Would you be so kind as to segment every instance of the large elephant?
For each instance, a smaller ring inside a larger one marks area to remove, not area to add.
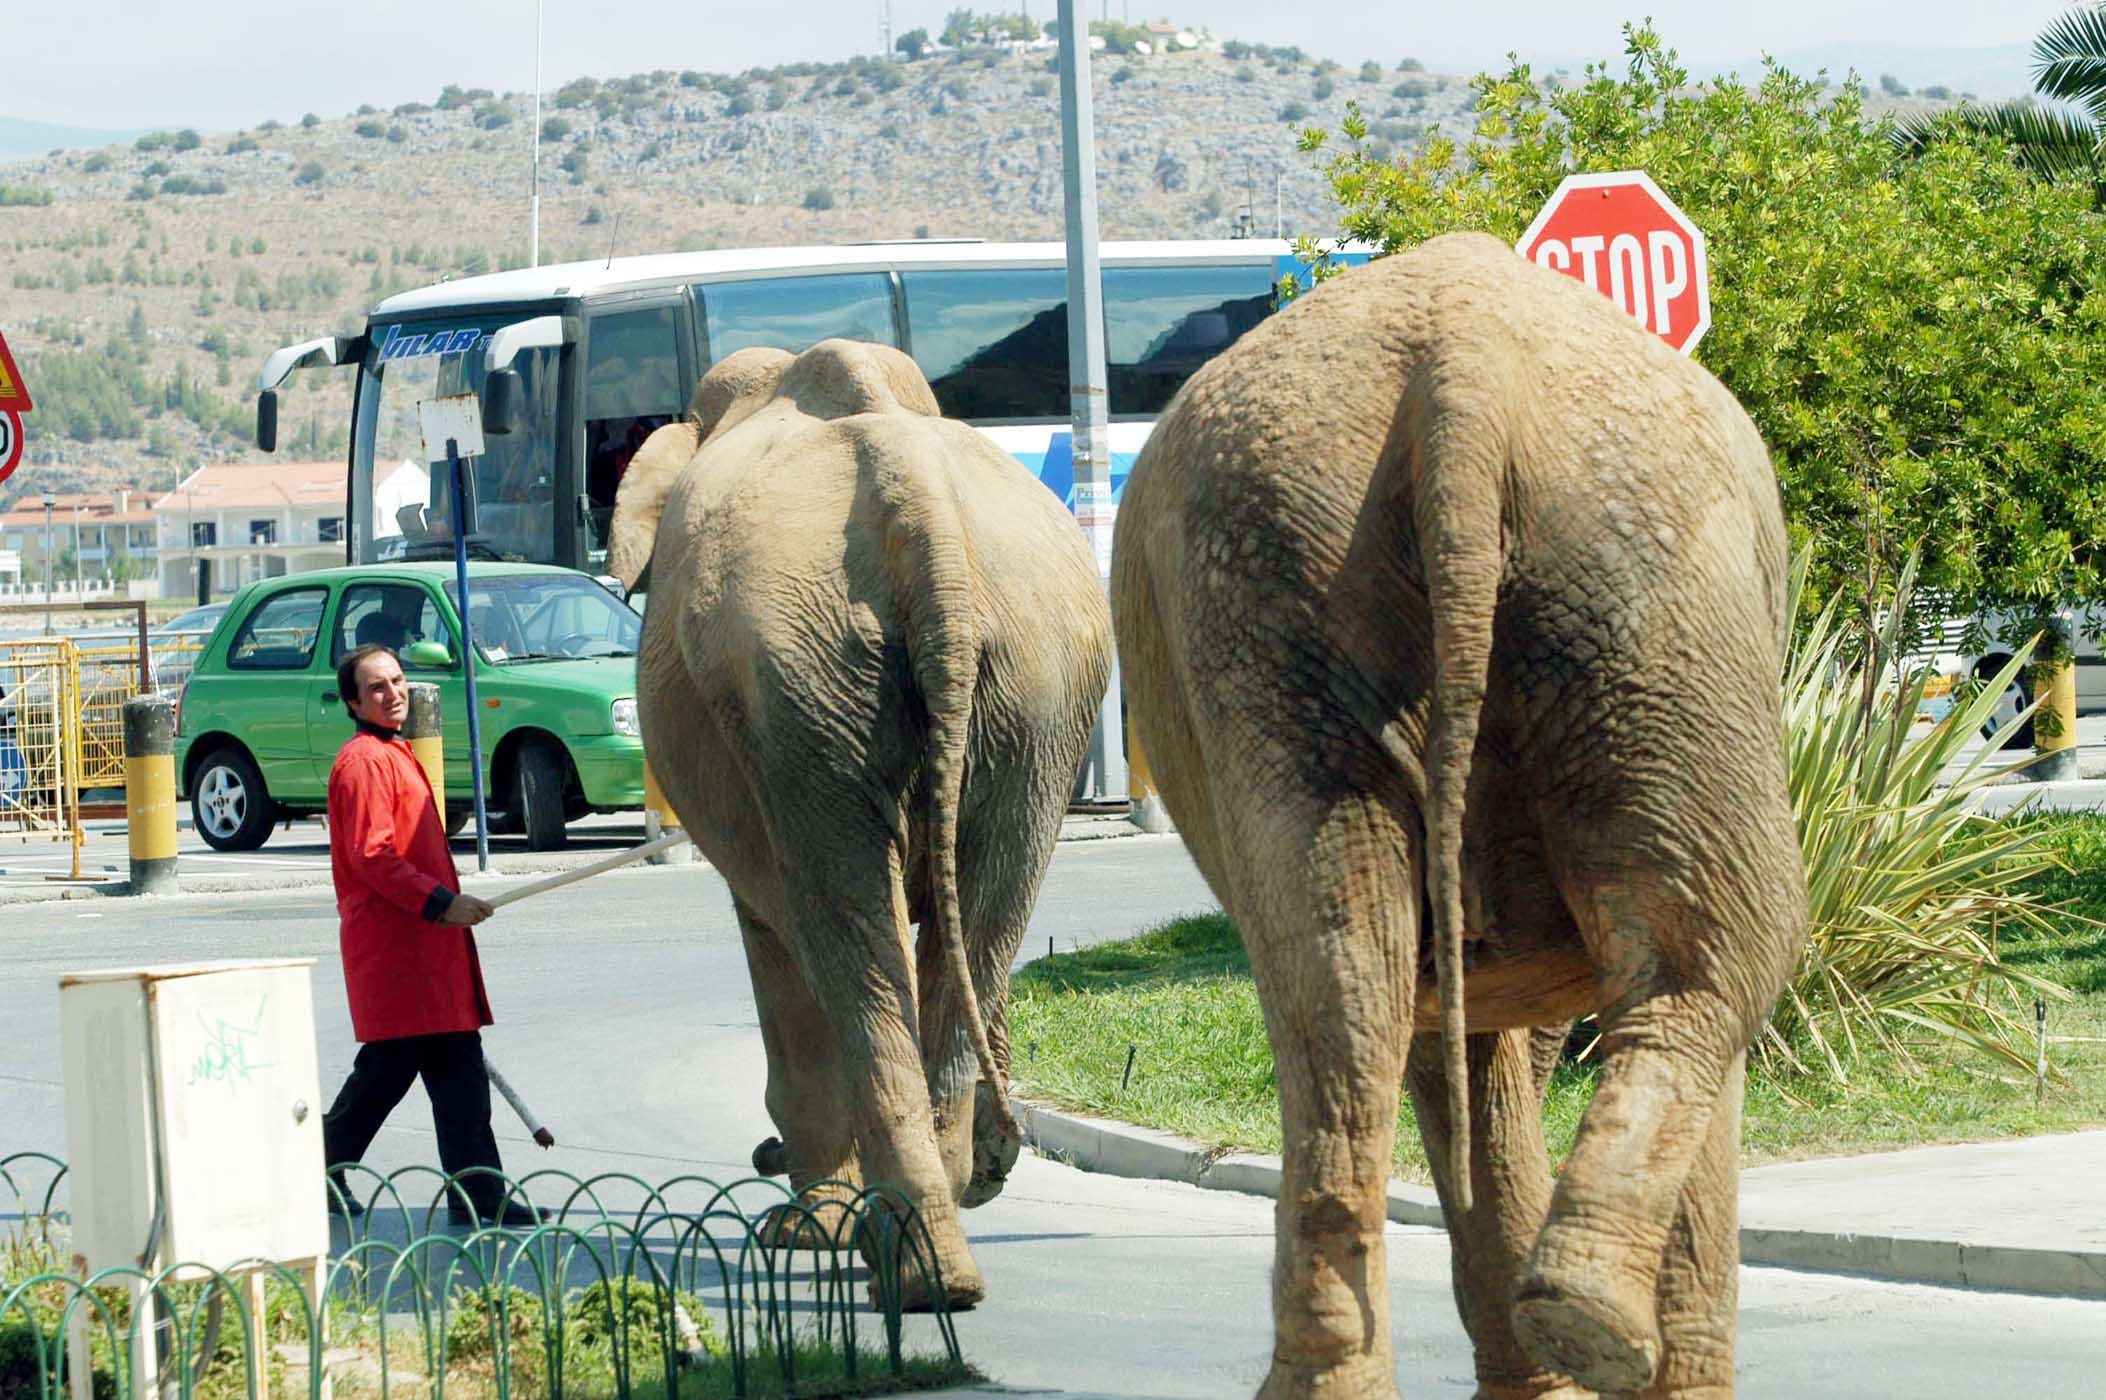
[[[658,430],[638,452],[620,486],[610,538],[610,568],[631,584],[649,567],[649,598],[638,665],[638,719],[664,794],[734,894],[769,1060],[766,1097],[790,1180],[816,1206],[842,1193],[819,1182],[888,1183],[918,1205],[952,1307],[971,1306],[985,1291],[956,1212],[995,1194],[1019,1144],[1006,1099],[1008,980],[1107,681],[1111,651],[1109,611],[1094,558],[1071,515],[1022,465],[966,425],[945,419],[912,359],[887,347],[828,340],[798,355],[758,348],[729,355],[698,384],[688,418]],[[904,1278],[910,1304],[925,1301],[919,1274]]]
[[[1452,1233],[1456,1295],[1474,1346],[1480,1397],[1621,1393],[1719,1397],[1732,1394],[1737,1257],[1736,1160],[1744,1055],[1786,978],[1807,923],[1804,878],[1784,777],[1779,698],[1787,548],[1775,477],[1756,429],[1723,386],[1593,292],[1480,235],[1451,235],[1349,273],[1254,329],[1192,379],[1163,417],[1134,468],[1117,526],[1112,593],[1131,716],[1191,852],[1247,943],[1277,1065],[1285,1154],[1273,1281],[1276,1338],[1265,1398],[1394,1395],[1382,1226],[1400,1082],[1407,1077]],[[1549,1173],[1538,1100],[1548,1067],[1528,1031],[1593,1011],[1601,1014],[1600,1084],[1560,1176]]]

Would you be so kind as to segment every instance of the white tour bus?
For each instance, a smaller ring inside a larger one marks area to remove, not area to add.
[[[451,554],[446,476],[425,464],[416,404],[437,394],[481,393],[488,425],[510,424],[473,464],[471,544],[479,555],[602,571],[616,487],[631,456],[651,431],[684,412],[697,378],[721,356],[759,344],[796,352],[830,336],[880,342],[908,351],[923,368],[946,415],[972,422],[1073,506],[1064,246],[925,241],[859,246],[722,250],[555,265],[448,281],[388,298],[374,308],[360,337],[319,339],[275,351],[259,377],[258,446],[275,447],[276,389],[296,367],[358,366],[348,470],[347,562]],[[1274,310],[1277,280],[1301,269],[1287,242],[1252,240],[1101,244],[1114,499],[1158,413],[1193,371]]]

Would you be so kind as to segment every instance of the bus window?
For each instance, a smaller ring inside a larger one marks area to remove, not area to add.
[[[585,482],[590,502],[591,552],[604,552],[618,485],[635,453],[654,430],[673,420],[686,409],[679,374],[677,308],[671,304],[602,312],[592,318],[587,339],[585,403]]]
[[[897,346],[889,282],[881,273],[762,279],[697,285],[696,289],[703,308],[707,356],[711,364],[745,347],[766,346],[797,353],[827,338],[843,338]]]
[[[946,416],[974,420],[1063,418],[1069,411],[1066,312],[1066,274],[1061,268],[907,272],[902,274],[912,349]]]
[[[1157,416],[1189,376],[1270,313],[1272,292],[1270,268],[1260,266],[1183,266],[1173,267],[1107,268],[1102,273],[1110,414],[1124,416]]]
[[[351,502],[360,563],[396,557],[444,557],[452,553],[451,492],[444,462],[426,464],[417,404],[427,398],[482,390],[488,334],[503,322],[451,319],[375,325],[354,444],[354,468],[361,477]],[[499,557],[535,562],[554,562],[554,456],[560,358],[553,346],[524,350],[513,360],[524,390],[521,430],[487,437],[484,454],[471,460],[478,517],[475,538]],[[410,485],[376,498],[373,483],[378,479]],[[423,480],[390,470],[401,461],[420,465]]]

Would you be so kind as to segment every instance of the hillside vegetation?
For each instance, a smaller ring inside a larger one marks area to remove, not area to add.
[[[165,486],[197,462],[249,456],[254,372],[269,349],[298,338],[357,329],[368,306],[395,290],[526,262],[531,96],[449,87],[432,100],[228,133],[156,132],[127,144],[0,165],[0,245],[9,251],[0,320],[39,404],[28,422],[29,458],[8,487],[67,490],[122,481]],[[666,69],[607,81],[580,79],[545,95],[541,130],[542,262],[691,248],[926,237],[1059,238],[1062,215],[1057,83],[1049,50],[986,49],[898,62],[799,64],[732,75]],[[1468,80],[1393,58],[1345,66],[1286,49],[1232,42],[1195,51],[1143,56],[1100,53],[1092,60],[1102,231],[1105,238],[1228,237],[1244,207],[1259,234],[1332,233],[1337,214],[1322,174],[1294,146],[1301,124],[1336,125],[1351,99],[1369,116],[1376,153],[1407,151],[1436,123],[1459,131],[1472,98]],[[318,459],[343,450],[349,399],[348,373],[295,375],[282,408],[280,453]]]

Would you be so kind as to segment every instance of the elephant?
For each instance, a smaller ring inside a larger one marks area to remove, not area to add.
[[[657,429],[638,451],[619,485],[609,536],[609,569],[626,583],[649,582],[638,667],[638,715],[648,758],[666,798],[733,894],[767,1055],[766,1105],[780,1135],[754,1151],[757,1168],[783,1170],[821,1225],[866,1183],[896,1187],[918,1210],[949,1307],[971,1307],[985,1292],[957,1213],[996,1195],[1021,1143],[1006,1088],[1008,979],[1109,679],[1112,628],[1102,574],[1074,518],[1044,485],[972,427],[944,418],[916,362],[891,347],[830,339],[801,352],[745,348],[716,363],[696,386],[687,417]],[[901,1281],[908,1306],[928,1306],[932,1290],[910,1266]]]
[[[1454,233],[1344,273],[1259,325],[1193,376],[1162,417],[1133,468],[1115,529],[1112,606],[1130,715],[1170,814],[1247,947],[1277,1069],[1284,1153],[1272,1288],[1275,1334],[1264,1398],[1395,1395],[1382,1227],[1401,1080],[1408,1082],[1451,1233],[1454,1284],[1484,1398],[1571,1394],[1729,1397],[1734,1385],[1737,1147],[1745,1057],[1806,936],[1806,883],[1786,783],[1778,677],[1786,635],[1787,545],[1777,481],[1760,434],[1725,387],[1585,285],[1529,264],[1487,235]],[[1592,1011],[1601,1024],[1599,1086],[1560,1174],[1550,1174],[1539,1103],[1563,1027]]]

